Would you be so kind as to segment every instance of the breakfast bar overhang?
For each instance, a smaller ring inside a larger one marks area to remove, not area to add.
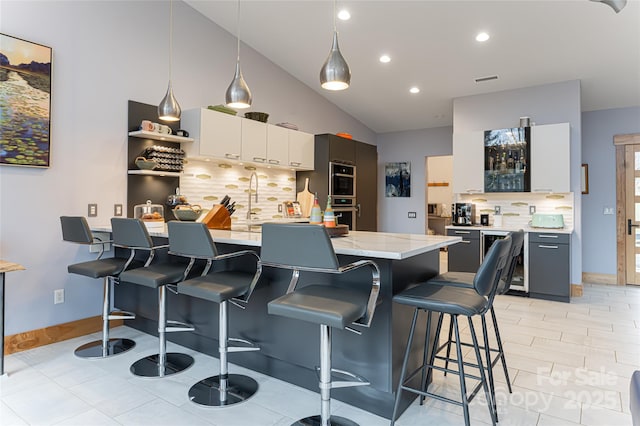
[[[340,264],[345,264],[362,259],[370,259],[378,264],[381,274],[381,284],[377,308],[370,328],[356,328],[363,333],[358,335],[346,330],[336,330],[333,335],[333,367],[354,373],[367,379],[371,385],[332,389],[332,398],[348,403],[386,418],[391,418],[396,390],[413,312],[411,308],[392,303],[392,297],[412,284],[424,281],[439,273],[439,250],[460,241],[460,237],[351,231],[348,236],[331,239]],[[233,307],[229,308],[229,336],[250,340],[260,347],[259,351],[230,354],[230,362],[317,392],[318,388],[316,368],[319,364],[318,329],[314,324],[295,321],[267,314],[267,303],[286,293],[291,277],[291,272],[264,267],[261,278],[245,309]],[[171,333],[167,339],[183,346],[217,357],[218,304],[169,292],[167,318],[192,324],[195,328],[194,332]],[[151,288],[120,282],[114,288],[114,303],[117,308],[137,313],[136,318],[126,324],[152,335],[157,335],[157,293]],[[260,252],[261,232],[210,230],[220,254],[248,249]],[[340,276],[319,275],[303,272],[300,276],[300,286],[304,286],[305,282],[320,283],[330,279],[348,286],[370,286],[371,276],[366,267]],[[415,367],[421,365],[425,334],[424,326],[418,332],[409,363]],[[157,244],[166,243],[168,237],[166,231],[150,233]],[[405,392],[400,407],[402,413],[415,397]],[[249,269],[256,265],[243,264],[243,259],[235,259],[232,268]],[[93,227],[94,231],[110,232],[110,227]],[[115,256],[125,256],[124,252],[117,248]],[[294,244],[313,244],[313,241],[299,241]],[[217,367],[212,363],[212,372]]]

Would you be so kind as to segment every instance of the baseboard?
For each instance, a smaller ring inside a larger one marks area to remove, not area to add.
[[[616,285],[617,283],[617,276],[614,274],[589,273],[588,273],[582,273],[582,279],[583,283],[595,284]]]
[[[102,330],[102,316],[96,316],[79,320],[47,327],[41,329],[33,330],[5,337],[4,342],[4,352],[6,355],[23,351],[42,346],[97,332]],[[113,320],[109,322],[111,328],[123,325],[124,320]]]
[[[581,297],[583,294],[583,286],[578,284],[571,284],[570,293],[570,297]]]

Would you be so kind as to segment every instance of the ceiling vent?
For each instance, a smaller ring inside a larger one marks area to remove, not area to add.
[[[493,80],[497,80],[498,78],[497,74],[492,76],[489,76],[477,78],[475,78],[475,82],[478,83]]]

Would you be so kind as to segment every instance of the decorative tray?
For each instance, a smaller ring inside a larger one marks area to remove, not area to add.
[[[343,225],[345,224],[340,225],[340,224],[333,228],[329,227],[325,227],[326,230],[328,234],[331,238],[338,237],[340,237],[348,235],[349,229],[348,225]]]

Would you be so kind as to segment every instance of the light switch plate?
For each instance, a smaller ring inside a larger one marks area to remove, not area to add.
[[[412,211],[408,212],[408,218],[414,219],[417,218],[417,213],[415,212],[410,212]]]
[[[536,206],[534,205],[530,205],[529,208],[529,214],[532,215],[535,213],[536,213]]]
[[[88,204],[88,217],[97,217],[97,204]]]
[[[501,206],[497,205],[499,206],[494,206],[494,214],[499,215],[501,214]]]

